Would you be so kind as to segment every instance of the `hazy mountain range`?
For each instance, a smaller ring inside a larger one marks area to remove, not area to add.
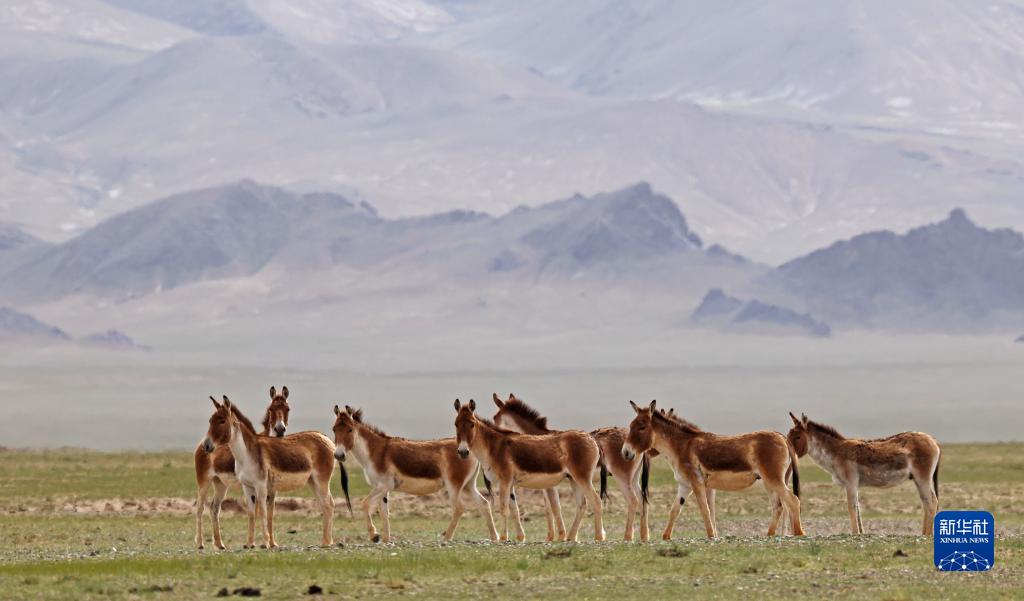
[[[983,225],[1024,228],[1024,171],[1018,109],[1024,102],[1024,11],[1019,0],[979,3],[916,0],[892,6],[861,0],[722,3],[666,0],[599,0],[586,3],[408,0],[9,0],[0,10],[0,219],[50,243],[65,241],[105,220],[163,197],[251,178],[295,192],[324,191],[371,202],[387,218],[400,219],[459,209],[496,215],[580,193],[590,196],[645,180],[684,205],[691,232],[758,261],[778,263],[874,228],[902,231],[962,207]],[[253,266],[224,264],[224,274]]]
[[[977,226],[958,208],[943,221],[901,233],[882,231],[858,235],[773,268],[701,240],[675,202],[644,183],[589,197],[578,195],[533,207],[520,207],[500,216],[466,210],[397,219],[383,217],[368,203],[329,193],[296,193],[248,180],[177,195],[120,214],[63,243],[47,245],[8,227],[0,257],[0,301],[45,320],[82,329],[98,322],[158,342],[189,325],[205,335],[247,327],[323,330],[323,323],[354,336],[412,328],[428,332],[465,332],[480,327],[500,335],[568,331],[578,328],[628,327],[639,331],[696,326],[731,333],[830,337],[835,329],[957,333],[1017,331],[1024,317],[1024,236],[1010,229],[990,230]],[[117,332],[94,339],[108,346],[136,346]]]

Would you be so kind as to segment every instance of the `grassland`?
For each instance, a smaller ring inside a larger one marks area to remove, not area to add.
[[[0,451],[0,599],[207,599],[247,587],[270,599],[306,598],[311,585],[322,588],[326,598],[363,598],[385,594],[426,598],[530,598],[546,596],[599,599],[690,597],[729,599],[757,597],[761,599],[821,598],[835,594],[858,599],[1020,599],[1024,568],[1024,444],[947,445],[942,474],[941,502],[944,508],[987,509],[997,515],[997,568],[983,574],[940,574],[932,568],[931,540],[917,535],[921,511],[912,485],[861,493],[868,536],[849,537],[843,493],[810,463],[803,463],[805,539],[766,539],[767,501],[759,486],[743,493],[721,493],[717,499],[722,539],[706,541],[696,510],[687,505],[674,542],[662,542],[659,535],[675,488],[664,464],[656,460],[652,481],[652,537],[658,542],[622,544],[622,502],[614,490],[606,512],[609,542],[600,544],[485,544],[481,519],[468,511],[452,544],[439,543],[448,515],[443,499],[392,496],[393,530],[399,541],[387,546],[368,542],[362,519],[350,519],[340,502],[335,525],[336,547],[317,548],[319,523],[303,492],[283,503],[276,522],[280,551],[241,550],[245,518],[233,511],[222,520],[228,551],[194,550],[193,482],[190,452],[138,453],[99,453],[74,450]],[[529,541],[542,541],[546,528],[538,495],[521,494]],[[353,498],[367,491],[361,477],[353,477]],[[593,535],[586,526],[580,539]]]

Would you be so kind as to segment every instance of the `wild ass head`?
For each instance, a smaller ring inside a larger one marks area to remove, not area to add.
[[[232,405],[226,394],[220,404],[215,398],[210,397],[215,409],[209,420],[209,425],[207,435],[203,442],[203,447],[208,453],[213,452],[216,447],[228,444],[231,439],[233,429],[238,426],[238,421],[232,409]]]
[[[798,457],[802,457],[808,453],[808,442],[810,437],[808,424],[809,420],[804,413],[799,420],[792,412],[788,413],[795,425],[791,428],[787,435],[788,440],[795,450]]]
[[[355,432],[356,424],[361,423],[362,415],[362,409],[356,410],[346,405],[342,411],[337,404],[334,408],[336,418],[333,428],[335,447],[335,457],[340,461],[344,461],[347,453],[353,446],[355,441]]]
[[[656,410],[656,400],[652,400],[649,406],[645,408],[640,407],[630,400],[630,404],[637,415],[629,425],[627,437],[621,451],[624,458],[630,460],[652,448],[654,437],[652,421]]]
[[[471,399],[466,405],[462,405],[459,399],[455,399],[454,405],[457,415],[455,422],[456,434],[456,438],[458,446],[458,455],[464,459],[469,457],[471,446],[475,438],[478,425],[478,421],[475,415],[476,403]]]
[[[503,401],[497,394],[493,392],[492,397],[497,410],[492,419],[496,426],[503,429],[531,434],[547,431],[547,419],[541,415],[538,411],[510,393],[507,401]]]
[[[271,403],[268,408],[262,424],[265,432],[273,436],[283,437],[287,428],[290,409],[288,402],[289,391],[286,386],[278,393],[275,387],[272,386],[269,391]]]

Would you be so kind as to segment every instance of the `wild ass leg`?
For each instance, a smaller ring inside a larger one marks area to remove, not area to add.
[[[243,485],[243,502],[246,509],[248,525],[247,540],[242,548],[254,548],[255,524],[256,514],[257,508],[255,495],[255,491],[251,486]]]
[[[787,487],[783,476],[773,477],[763,477],[764,485],[769,492],[779,498],[790,518],[790,522],[793,535],[798,536],[804,536],[805,534],[800,521],[800,499]]]
[[[857,486],[853,484],[846,484],[846,490],[848,510],[850,517],[852,533],[855,535],[859,534],[863,534],[859,505],[859,492]]]
[[[454,534],[464,510],[464,506],[460,488],[457,488],[455,484],[448,482],[446,484],[447,491],[452,508],[452,516],[449,524],[443,536],[444,542],[449,542]]]
[[[556,540],[563,541],[566,539],[566,531],[560,506],[558,491],[557,487],[553,487],[545,490],[545,494],[549,511],[548,520],[548,541]]]
[[[214,492],[214,496],[211,501],[210,508],[213,532],[214,547],[221,550],[225,549],[221,536],[220,521],[220,515],[223,501],[227,491],[227,486],[218,478],[213,479]]]
[[[649,523],[649,503],[643,499],[642,491],[640,481],[640,469],[637,469],[630,479],[634,498],[639,499],[640,505],[640,541],[647,542],[650,536]]]
[[[685,504],[686,498],[690,492],[690,488],[688,484],[678,483],[677,490],[677,499],[672,505],[667,523],[662,538],[667,541],[671,539],[675,523],[681,510]]]
[[[272,548],[275,546],[272,533],[269,528],[268,517],[268,491],[266,485],[256,484],[256,510],[260,525],[262,529],[263,541],[262,548]]]
[[[705,483],[699,480],[691,483],[694,493],[694,497],[703,518],[708,538],[717,538],[717,531],[711,515],[707,500],[707,487]]]
[[[784,512],[781,499],[776,493],[770,493],[770,503],[772,507],[772,517],[768,529],[767,536],[771,537],[776,535],[778,527]]]
[[[369,539],[374,542],[379,542],[380,538],[372,519],[372,512],[376,510],[379,499],[387,494],[387,486],[383,484],[377,484],[363,500],[361,504],[364,513]]]
[[[205,543],[205,539],[203,531],[203,515],[207,499],[207,494],[210,484],[210,479],[206,479],[199,483],[196,506],[196,532],[194,541],[198,549],[204,549]]]
[[[521,515],[518,503],[516,491],[513,487],[509,496],[510,509],[516,530],[516,539],[519,543],[525,541],[526,537],[524,528],[522,524]]]
[[[705,495],[709,511],[709,515],[717,536],[717,526],[715,502],[716,496],[715,490],[707,486]]]
[[[488,529],[488,535],[492,541],[497,541],[498,537],[494,523],[490,504],[487,500],[476,487],[475,477],[468,482],[462,491],[469,495],[470,502],[474,503],[478,508],[483,519]]]
[[[499,541],[508,541],[508,528],[509,506],[511,491],[511,482],[502,481],[498,482],[497,493],[497,499],[502,522],[499,534]]]
[[[314,476],[310,476],[309,485],[321,509],[323,526],[321,545],[326,547],[333,545],[333,536],[332,529],[334,510],[334,501],[329,488],[329,478],[326,482],[322,482]]]
[[[267,522],[267,528],[270,537],[269,542],[269,548],[276,548],[277,546],[274,536],[274,526],[273,528],[274,513],[276,502],[276,493],[272,491],[269,491],[266,498]]]
[[[913,479],[918,491],[922,505],[923,513],[922,535],[930,535],[933,533],[934,518],[937,512],[938,500],[932,488],[932,484],[930,478],[926,476],[922,478],[917,473],[913,473]]]
[[[382,522],[382,542],[387,543],[391,542],[390,514],[389,503],[389,494],[384,494],[380,500],[379,511]]]
[[[632,479],[615,474],[614,476],[622,493],[627,505],[624,538],[626,542],[632,542],[634,537],[635,517],[640,505],[640,497],[634,486]]]

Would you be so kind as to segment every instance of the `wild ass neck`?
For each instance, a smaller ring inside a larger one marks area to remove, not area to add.
[[[231,427],[231,434],[229,445],[236,464],[235,474],[247,473],[262,474],[262,469],[256,435],[236,421]]]

